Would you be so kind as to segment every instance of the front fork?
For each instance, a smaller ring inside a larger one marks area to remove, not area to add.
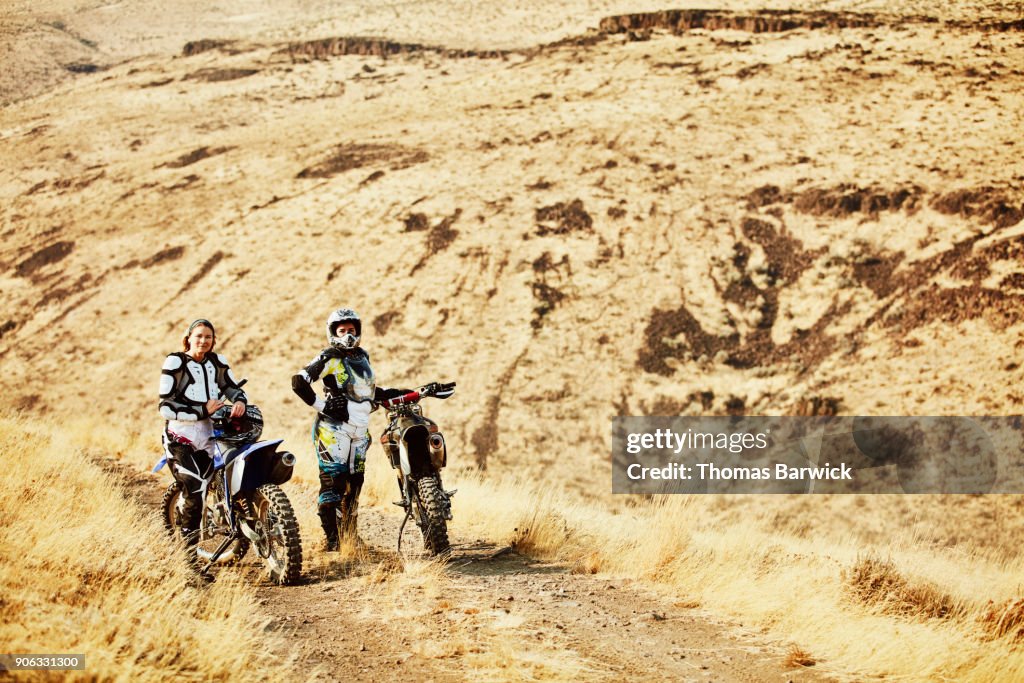
[[[226,526],[226,530],[230,532],[236,528],[235,513],[229,501],[228,487],[229,485],[227,468],[223,468],[214,473],[214,477],[203,493],[203,505],[200,519],[201,535],[202,540],[208,540],[214,537],[222,521]]]

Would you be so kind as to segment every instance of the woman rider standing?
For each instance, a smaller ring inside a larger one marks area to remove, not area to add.
[[[213,351],[216,342],[214,326],[207,319],[198,319],[190,324],[182,341],[184,351],[169,354],[164,361],[159,386],[159,411],[167,421],[163,436],[164,447],[173,476],[182,485],[183,509],[180,518],[182,536],[188,546],[193,547],[197,544],[203,493],[213,472],[213,460],[209,450],[213,430],[211,416],[216,410],[225,405],[225,399],[232,401],[231,417],[239,417],[245,414],[247,399],[231,371],[225,358]]]

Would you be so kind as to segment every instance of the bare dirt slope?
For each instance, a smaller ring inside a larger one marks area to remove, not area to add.
[[[297,671],[309,671],[315,680],[388,681],[400,677],[420,681],[575,679],[598,680],[762,681],[773,680],[811,681],[828,679],[822,671],[800,664],[791,646],[704,611],[694,599],[658,596],[627,580],[603,579],[573,572],[569,567],[531,560],[507,546],[500,547],[477,540],[454,537],[452,557],[446,565],[429,562],[414,524],[407,527],[401,556],[394,551],[401,515],[383,508],[363,506],[360,517],[362,543],[337,554],[326,554],[316,529],[304,529],[306,568],[300,586],[281,587],[268,584],[252,552],[238,568],[214,569],[219,581],[245,581],[258,583],[267,620],[265,630],[283,637],[281,656],[297,655]],[[168,478],[145,473],[116,459],[99,456],[97,461],[124,482],[131,493],[151,514],[159,514],[160,496]]]
[[[695,15],[579,22],[575,40],[508,51],[453,46],[446,36],[424,32],[416,43],[330,40],[198,44],[183,53],[143,56],[2,110],[2,275],[4,387],[13,403],[39,410],[72,408],[85,400],[108,415],[147,420],[157,364],[189,319],[204,314],[220,324],[220,348],[250,381],[251,392],[297,441],[305,434],[306,409],[291,398],[287,378],[320,348],[325,313],[343,302],[364,312],[365,340],[384,385],[456,378],[464,388],[449,430],[458,463],[538,474],[590,496],[607,486],[608,419],[615,414],[834,411],[863,414],[1013,412],[1019,403],[1017,349],[1023,275],[1018,254],[1024,171],[1014,131],[1020,129],[1021,34],[1009,8],[968,21],[961,10],[936,17],[807,13],[792,26],[759,25],[756,12],[720,13],[714,30],[690,27]]]

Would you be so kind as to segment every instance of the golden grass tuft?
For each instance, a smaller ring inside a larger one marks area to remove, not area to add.
[[[160,522],[127,498],[117,482],[68,444],[61,431],[11,418],[0,418],[0,458],[6,475],[0,479],[0,590],[4,615],[0,635],[5,651],[85,653],[86,671],[67,674],[70,679],[110,679],[139,681],[232,679],[241,681],[294,678],[291,662],[271,653],[282,647],[262,631],[263,622],[252,587],[230,577],[204,589],[192,588],[182,549],[167,540]]]
[[[572,563],[570,572],[574,574],[596,574],[600,571],[602,563],[601,553],[594,551],[582,556]]]
[[[1024,640],[1024,599],[1012,599],[998,605],[990,600],[988,608],[979,620],[985,625],[987,631],[995,638],[1001,638],[1005,637],[1015,643]]]
[[[844,578],[854,598],[863,604],[878,607],[885,612],[905,616],[944,619],[962,615],[965,611],[964,605],[928,582],[909,580],[901,574],[891,561],[883,560],[873,556],[866,556],[861,558],[849,569],[844,572]]]
[[[808,667],[816,665],[816,661],[808,652],[796,645],[791,645],[784,660],[784,668]]]
[[[396,553],[389,553],[378,562],[374,566],[367,576],[367,581],[372,584],[380,584],[387,583],[393,580],[404,572],[404,564],[401,556]]]

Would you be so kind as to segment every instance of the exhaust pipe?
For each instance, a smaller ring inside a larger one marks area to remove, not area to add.
[[[434,433],[429,438],[429,445],[431,449],[436,450],[443,448],[444,442],[443,437],[439,434]]]
[[[296,463],[296,459],[294,455],[290,452],[283,452],[281,455],[281,462],[285,465],[289,467],[293,467]]]

